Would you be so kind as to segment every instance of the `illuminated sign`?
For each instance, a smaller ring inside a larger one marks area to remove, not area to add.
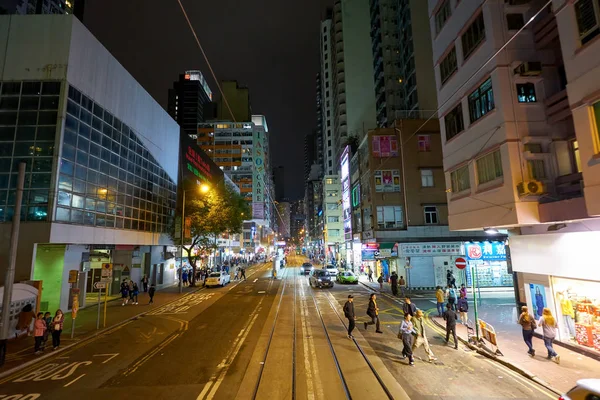
[[[342,154],[340,163],[341,171],[342,197],[342,202],[344,226],[344,231],[345,241],[352,241],[352,225],[351,220],[352,216],[351,209],[350,190],[349,169],[350,151],[350,147],[347,145]]]
[[[253,170],[252,193],[252,218],[263,219],[265,218],[265,209],[264,205],[265,199],[264,187],[265,167],[265,154],[263,142],[264,134],[260,129],[256,128],[253,131],[253,146],[252,150]]]
[[[378,158],[385,157],[398,157],[398,142],[396,136],[386,135],[381,136],[373,136],[372,141],[372,152],[373,156]]]
[[[180,168],[182,168],[182,175],[184,180],[195,181],[197,185],[204,183],[213,183],[223,180],[223,172],[212,160],[194,141],[186,135],[182,135],[181,140],[181,157]]]

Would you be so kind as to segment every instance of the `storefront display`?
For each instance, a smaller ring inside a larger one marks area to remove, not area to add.
[[[513,286],[513,276],[508,271],[506,259],[506,254],[505,243],[500,241],[494,242],[487,241],[483,242],[466,242],[464,245],[469,268],[466,268],[467,282],[468,286],[472,285],[471,267],[474,267],[477,280],[478,287],[509,287]]]

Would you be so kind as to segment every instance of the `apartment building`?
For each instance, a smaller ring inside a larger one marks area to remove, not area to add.
[[[335,124],[334,113],[333,80],[333,53],[331,37],[332,31],[332,10],[328,8],[326,19],[321,22],[320,39],[320,72],[321,82],[318,95],[320,97],[318,101],[320,106],[322,147],[323,155],[323,170],[325,175],[332,175],[336,173],[337,163],[335,158],[334,135],[333,135]]]
[[[595,77],[600,70],[598,39],[600,17],[598,0],[555,1],[493,0],[482,1],[428,0],[440,114],[450,228],[454,230],[481,230],[485,228],[507,228],[510,234],[508,246],[518,304],[527,304],[535,310],[539,299],[559,317],[559,340],[590,350],[594,347],[576,334],[575,327],[593,325],[595,317],[587,312],[565,312],[567,308],[586,301],[597,303],[600,286],[598,258],[588,252],[600,238],[598,190],[599,178],[595,156],[599,151],[597,112],[600,88]],[[477,248],[466,246],[467,258],[480,258],[482,254]],[[576,317],[573,326],[566,321],[573,313]]]
[[[323,212],[323,219],[324,229],[323,233],[324,239],[324,245],[326,248],[326,255],[329,260],[339,260],[345,257],[345,245],[341,199],[341,186],[340,177],[337,175],[325,175],[322,182],[323,194],[323,204],[322,208]]]

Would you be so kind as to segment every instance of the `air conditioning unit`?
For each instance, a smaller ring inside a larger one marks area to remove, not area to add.
[[[525,62],[520,65],[516,68],[514,70],[515,75],[526,76],[539,76],[542,71],[542,67],[541,62]]]
[[[539,181],[532,180],[528,181],[521,182],[517,185],[517,189],[519,196],[536,195],[540,195],[544,193],[543,183]]]

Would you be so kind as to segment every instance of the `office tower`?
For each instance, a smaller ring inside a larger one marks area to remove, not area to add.
[[[179,80],[173,83],[173,88],[168,91],[168,104],[167,111],[177,122],[185,133],[192,138],[196,137],[198,124],[205,121],[204,109],[212,100],[212,92],[201,72],[197,70],[189,70],[184,73],[179,75]]]

